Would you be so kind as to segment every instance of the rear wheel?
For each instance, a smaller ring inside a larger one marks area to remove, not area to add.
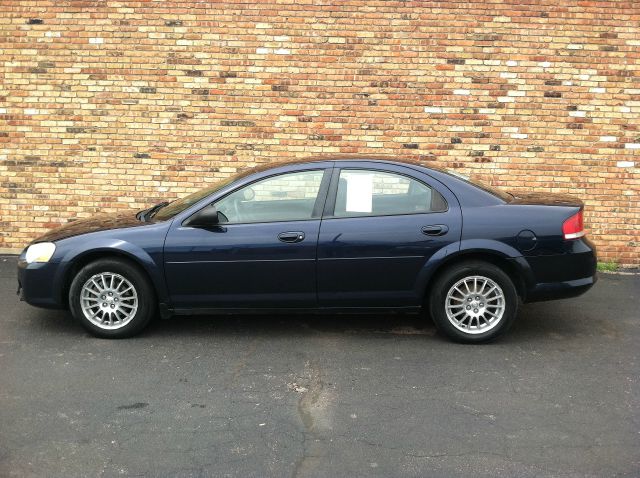
[[[106,338],[124,338],[140,332],[150,321],[155,310],[155,299],[153,290],[147,278],[138,267],[124,260],[111,258],[98,260],[83,267],[74,278],[69,291],[69,302],[72,315],[93,335]]]
[[[512,324],[517,313],[518,299],[517,292],[509,276],[496,265],[480,261],[469,261],[452,266],[438,277],[431,290],[429,304],[431,315],[439,331],[455,341],[467,343],[477,343],[489,341],[504,333]]]

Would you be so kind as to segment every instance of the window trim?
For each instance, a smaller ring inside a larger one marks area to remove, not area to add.
[[[446,213],[450,210],[449,202],[444,195],[435,187],[418,178],[407,173],[391,170],[379,168],[362,166],[355,166],[351,167],[334,167],[329,187],[328,196],[322,217],[322,219],[350,219],[380,217],[406,216],[430,214],[441,214]],[[340,174],[342,170],[357,170],[378,172],[399,175],[418,182],[438,193],[444,201],[446,208],[441,211],[415,212],[411,212],[395,214],[375,214],[347,216],[335,216],[335,208]]]
[[[312,212],[312,217],[308,219],[278,220],[272,221],[253,221],[220,223],[218,226],[223,227],[234,225],[253,224],[265,224],[314,221],[322,219],[322,212],[326,201],[329,188],[329,182],[331,177],[332,167],[321,167],[319,168],[303,169],[292,171],[281,172],[259,178],[253,181],[244,184],[234,189],[229,191],[222,196],[217,198],[213,201],[208,203],[201,208],[197,210],[181,221],[181,227],[193,227],[185,224],[191,217],[204,208],[213,205],[240,190],[262,181],[264,181],[275,177],[293,174],[321,171],[323,173]]]

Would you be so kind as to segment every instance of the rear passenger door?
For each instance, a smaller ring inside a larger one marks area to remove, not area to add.
[[[455,196],[441,184],[421,172],[402,166],[383,163],[350,163],[334,170],[326,207],[320,230],[318,246],[318,298],[320,307],[348,308],[353,307],[415,307],[421,304],[424,294],[417,286],[418,275],[431,256],[441,249],[459,241],[461,230],[461,212]]]

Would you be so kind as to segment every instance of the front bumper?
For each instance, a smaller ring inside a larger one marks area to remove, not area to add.
[[[18,294],[21,300],[26,302],[31,305],[46,308],[64,308],[56,286],[57,281],[55,281],[58,264],[53,262],[43,263],[33,263],[29,264],[25,261],[24,254],[19,257],[17,272],[18,286]]]

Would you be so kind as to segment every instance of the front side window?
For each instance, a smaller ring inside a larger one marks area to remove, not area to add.
[[[283,174],[264,179],[243,187],[220,200],[215,205],[220,215],[221,222],[236,223],[289,221],[312,219],[315,205],[324,173],[323,169]]]
[[[403,175],[387,172],[368,170],[342,169],[340,173],[335,204],[334,217],[394,215],[439,212],[445,211],[447,207],[446,202],[440,193],[421,182]]]

